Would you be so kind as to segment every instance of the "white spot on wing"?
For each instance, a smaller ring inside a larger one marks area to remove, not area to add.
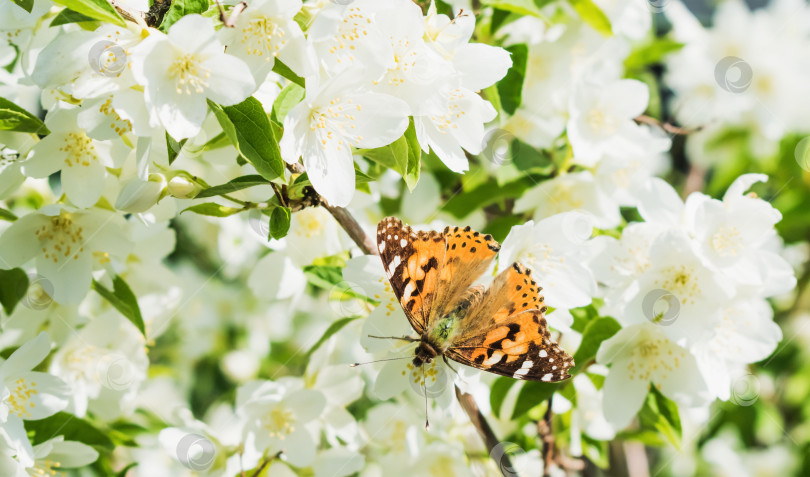
[[[385,248],[385,242],[380,242],[378,248],[380,253],[384,252]]]
[[[546,357],[548,353],[547,352],[546,350],[542,350],[539,352],[539,356],[542,358]]]
[[[408,243],[406,239],[405,240],[404,238],[400,240],[400,246],[404,248],[407,244]]]
[[[546,374],[540,379],[545,382],[550,382],[552,378],[552,374],[550,373]]]
[[[522,367],[513,374],[513,377],[525,376],[529,371],[534,363],[530,360],[526,360],[522,365]]]
[[[401,262],[400,256],[396,255],[389,264],[388,269],[388,271],[389,275],[393,275],[394,272],[398,266]]]

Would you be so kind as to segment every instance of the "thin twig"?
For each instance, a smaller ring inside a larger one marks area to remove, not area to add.
[[[651,125],[658,127],[669,133],[676,135],[689,135],[698,132],[703,129],[703,125],[695,128],[683,128],[672,124],[668,122],[662,122],[655,118],[645,115],[641,115],[635,118],[635,121],[639,123]]]
[[[706,169],[703,167],[694,163],[690,165],[684,188],[683,195],[684,199],[693,192],[703,190],[705,183]]]
[[[540,434],[543,444],[542,452],[544,464],[543,477],[549,477],[551,474],[551,470],[554,460],[555,443],[553,434],[552,423],[552,404],[553,394],[548,400],[546,409],[543,420],[538,422],[538,433]]]
[[[372,239],[366,235],[361,226],[345,208],[332,206],[326,203],[322,204],[331,214],[352,239],[360,248],[364,254],[374,255],[378,255],[376,247]]]
[[[455,390],[456,397],[461,406],[468,416],[470,420],[477,430],[487,449],[488,454],[492,455],[492,449],[499,445],[500,441],[496,436],[478,407],[472,395],[462,392],[456,385]],[[509,458],[508,454],[504,453],[498,456],[497,465],[504,477],[514,477],[518,474],[516,474]]]
[[[279,451],[277,454],[264,460],[260,466],[251,476],[252,477],[258,477],[269,463],[279,457],[280,457],[283,452],[284,451]]]
[[[456,386],[455,391],[457,399],[481,437],[489,453],[501,442],[496,436],[478,407],[472,395],[463,392]],[[378,255],[376,247],[372,239],[366,235],[361,226],[345,208],[331,206],[324,202],[322,205],[328,210],[357,245],[365,254]],[[507,469],[512,469],[511,462],[505,453],[497,464],[503,473]],[[303,168],[297,164],[288,164],[288,168],[295,173],[303,173]],[[514,472],[510,472],[511,476],[515,476]]]

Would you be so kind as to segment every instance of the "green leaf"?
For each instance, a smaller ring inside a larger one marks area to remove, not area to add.
[[[609,317],[600,317],[588,323],[584,329],[580,345],[573,357],[575,361],[576,365],[570,372],[574,374],[581,372],[594,357],[595,357],[601,343],[614,335],[621,329],[621,325],[614,319]]]
[[[5,130],[26,133],[36,133],[44,135],[49,134],[49,130],[41,120],[27,111],[8,100],[0,97],[0,130]]]
[[[54,0],[54,3],[62,5],[75,12],[100,21],[111,23],[124,27],[126,24],[123,19],[107,0]]]
[[[201,215],[217,217],[226,217],[238,213],[243,209],[229,207],[211,202],[194,205],[185,209],[181,213],[188,211]]]
[[[591,0],[568,0],[574,9],[575,9],[582,19],[598,32],[605,36],[612,36],[612,30],[610,22],[608,18],[602,10]]]
[[[209,104],[224,131],[241,155],[256,168],[257,172],[269,181],[284,175],[284,164],[280,154],[277,136],[267,115],[264,111],[260,102],[255,97],[248,97],[245,101],[233,106],[222,107],[210,101]]]
[[[682,432],[678,409],[676,404],[665,397],[653,385],[638,415],[640,425],[643,430],[654,430],[658,432],[677,448],[680,448],[681,434]]]
[[[420,174],[422,150],[417,138],[413,118],[410,118],[409,126],[404,135],[406,141],[408,146],[408,157],[407,164],[403,178],[409,190],[412,191],[415,187],[418,181]]]
[[[585,456],[598,467],[605,470],[609,468],[609,453],[608,442],[594,439],[583,433],[582,435],[582,449]]]
[[[286,236],[290,228],[291,214],[290,208],[286,207],[276,207],[271,212],[269,224],[269,238],[281,239]]]
[[[137,466],[139,464],[136,462],[132,462],[126,466],[120,471],[115,474],[116,477],[126,477],[128,471]]]
[[[440,14],[446,15],[452,19],[455,15],[452,6],[448,3],[442,0],[433,0],[437,8],[437,13]]]
[[[11,1],[25,10],[29,13],[31,12],[34,4],[34,0],[13,0]]]
[[[168,155],[168,161],[170,166],[174,162],[185,144],[188,138],[177,141],[173,138],[166,131],[166,139]]]
[[[33,433],[32,444],[35,446],[60,435],[64,437],[66,441],[77,441],[93,447],[100,451],[112,451],[115,447],[113,442],[102,432],[87,421],[66,412],[60,412],[43,419],[25,421],[26,432]]]
[[[208,0],[172,0],[171,6],[165,15],[159,27],[164,33],[168,33],[170,27],[184,16],[191,14],[201,14],[207,10],[209,5]]]
[[[10,211],[6,209],[2,208],[0,208],[0,220],[5,220],[11,222],[16,221],[18,217]]]
[[[671,53],[676,52],[683,48],[684,44],[676,41],[670,38],[655,38],[655,39],[633,50],[625,61],[625,68],[628,70],[635,70],[640,69],[649,65],[661,63],[666,56]]]
[[[65,8],[56,15],[49,25],[51,27],[72,23],[78,23],[83,22],[96,21],[96,19],[69,9]]]
[[[305,88],[305,80],[294,72],[285,64],[276,57],[272,71],[277,74],[283,77],[296,84],[302,88]]]
[[[201,191],[194,198],[204,198],[227,194],[251,187],[271,184],[266,179],[259,175],[254,174],[238,177],[224,184],[210,187]]]
[[[419,178],[421,157],[421,149],[416,138],[415,129],[412,120],[404,135],[389,145],[373,149],[362,149],[357,152],[370,160],[389,168],[397,172],[402,176],[410,190],[414,188]]]
[[[0,303],[7,315],[11,315],[17,305],[25,295],[29,286],[29,280],[27,275],[21,268],[15,268],[10,270],[0,269]]]
[[[93,280],[93,289],[95,290],[129,320],[141,333],[145,335],[145,328],[143,320],[136,297],[126,282],[120,276],[116,276],[113,280],[113,290],[111,291],[95,280]]]
[[[326,266],[310,265],[303,268],[304,273],[308,280],[308,282],[317,287],[328,290],[332,289],[337,284],[343,281],[342,271],[341,267],[335,266]]]
[[[274,102],[272,110],[272,119],[279,123],[283,123],[284,119],[290,110],[292,109],[304,99],[305,95],[305,89],[297,84],[295,83],[290,83],[281,91]]]
[[[536,406],[548,399],[563,386],[567,384],[567,382],[550,383],[534,381],[526,381],[519,392],[511,418],[516,419],[520,417]]]
[[[497,83],[497,89],[501,104],[504,111],[511,115],[515,112],[522,102],[522,91],[526,70],[528,58],[528,46],[524,44],[518,44],[505,48],[510,52],[512,60],[512,65],[503,79]]]
[[[482,0],[482,4],[499,9],[524,15],[530,15],[539,18],[543,18],[543,16],[533,0]]]
[[[305,356],[305,361],[308,361],[312,354],[325,342],[349,323],[359,318],[359,316],[353,316],[341,318],[331,323],[330,325],[319,339],[307,352]]]
[[[512,386],[519,381],[506,377],[498,377],[493,383],[490,388],[490,403],[494,416],[500,416],[502,404]]]

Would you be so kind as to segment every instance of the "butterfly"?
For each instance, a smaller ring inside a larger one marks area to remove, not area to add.
[[[488,288],[472,285],[486,270],[501,247],[490,235],[483,235],[469,228],[447,227],[442,231],[415,231],[395,217],[386,217],[377,226],[377,246],[388,280],[412,327],[419,337],[412,363],[416,368],[440,356],[482,370],[518,379],[548,382],[555,382],[570,378],[568,372],[575,364],[573,358],[552,341],[544,314],[548,310],[540,293],[542,289],[531,276],[531,271],[519,263],[512,263],[497,275]]]

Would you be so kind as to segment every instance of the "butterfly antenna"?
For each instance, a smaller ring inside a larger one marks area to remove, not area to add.
[[[413,342],[419,341],[421,340],[415,338],[404,336],[406,337],[386,336],[382,336],[368,335],[368,337],[378,339],[391,339],[404,341]]]
[[[425,428],[426,432],[429,428],[428,402],[428,399],[426,387],[425,365],[421,365],[423,377],[422,384],[424,393],[425,405],[425,415],[426,417]]]
[[[356,362],[352,364],[348,365],[351,367],[356,367],[361,365],[377,363],[378,362],[389,361],[405,359],[410,359],[413,357],[409,356],[404,356],[402,357],[392,358],[382,359],[366,362]]]

